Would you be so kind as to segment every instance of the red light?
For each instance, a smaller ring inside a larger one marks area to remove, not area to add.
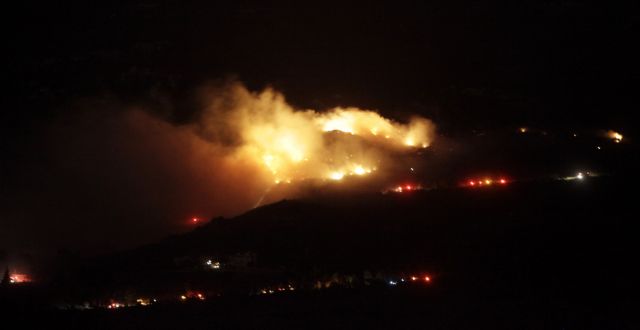
[[[200,220],[198,218],[194,217],[193,219],[192,217],[192,222],[196,223]]]
[[[473,181],[469,181],[469,185],[472,186],[476,185],[475,184],[475,182]]]
[[[429,276],[425,276],[424,279],[426,282],[430,282],[431,280]]]
[[[478,181],[478,184],[481,185],[484,183],[482,181]]]
[[[502,184],[506,184],[506,180],[505,179],[501,179],[498,181]]]
[[[406,187],[407,190],[411,190],[412,188],[412,186],[408,185]]]

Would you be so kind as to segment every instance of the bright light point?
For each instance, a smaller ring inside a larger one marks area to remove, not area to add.
[[[525,133],[529,130],[525,127],[522,127],[518,130],[522,133]]]
[[[608,137],[614,140],[615,143],[620,143],[623,139],[623,135],[619,133],[612,130],[609,130],[607,133],[607,137]]]
[[[600,146],[596,146],[597,149],[600,150],[601,150],[601,147]]]
[[[196,223],[200,220],[198,218],[194,217],[193,219],[192,217],[192,222],[195,223]]]
[[[584,176],[582,172],[579,172],[576,176],[576,178],[581,180],[585,177]]]
[[[394,286],[397,285],[397,282],[390,280],[389,282],[389,286],[390,285]]]
[[[421,147],[422,145],[422,148],[426,148],[430,145],[427,143],[422,143]]]
[[[181,295],[180,298],[181,300],[185,300],[188,298],[184,295]]]
[[[415,146],[415,143],[413,139],[411,138],[406,138],[408,139],[405,139],[404,143],[406,144],[404,145],[411,146]]]
[[[417,277],[413,276],[411,278],[412,281],[416,281],[417,279]]]
[[[425,276],[424,279],[426,282],[430,282],[431,280],[429,276]]]
[[[367,173],[365,169],[361,166],[357,166],[354,170],[354,172],[353,173],[357,175],[363,175]]]
[[[498,181],[502,184],[505,184],[506,182],[506,180],[505,179],[501,179]]]
[[[414,172],[414,167],[413,169],[411,166],[410,171]]]
[[[475,182],[473,181],[469,181],[469,185],[474,186],[475,184]]]
[[[405,189],[407,190],[411,190],[412,188],[412,186],[410,185],[406,185]]]
[[[485,179],[485,184],[490,185],[492,182],[493,181],[489,179]]]
[[[344,177],[344,173],[342,172],[332,172],[331,174],[330,172],[329,178],[332,180],[338,181],[343,179]]]

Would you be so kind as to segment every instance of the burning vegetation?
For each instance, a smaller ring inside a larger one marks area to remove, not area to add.
[[[402,151],[429,147],[434,136],[434,125],[426,118],[414,117],[407,123],[401,123],[385,118],[373,111],[350,107],[346,108],[338,107],[322,112],[306,109],[296,109],[286,102],[283,95],[271,89],[256,93],[250,92],[242,85],[236,84],[223,91],[210,91],[205,93],[208,106],[199,125],[199,133],[215,144],[224,143],[231,147],[228,157],[242,163],[255,164],[264,175],[265,180],[276,184],[304,180],[328,180],[339,181],[348,176],[364,176],[377,170],[394,151]]]

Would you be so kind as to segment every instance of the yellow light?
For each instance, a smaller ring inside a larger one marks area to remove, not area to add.
[[[623,139],[623,135],[619,133],[612,130],[610,130],[607,132],[607,136],[612,139],[613,139],[615,143],[620,143]]]
[[[188,298],[184,295],[181,295],[180,298],[181,300],[185,300]]]
[[[342,172],[333,172],[331,173],[330,173],[329,177],[331,180],[335,180],[338,181],[343,179],[344,177],[344,173]]]
[[[529,130],[525,127],[522,127],[518,130],[522,133],[525,133]]]
[[[485,179],[485,183],[488,185],[490,185],[492,182],[493,181],[489,179]]]
[[[358,166],[354,169],[353,173],[357,175],[363,175],[367,173],[367,172],[362,166]]]
[[[404,142],[406,144],[404,145],[410,146],[414,146],[415,144],[414,140],[411,138],[406,138]]]

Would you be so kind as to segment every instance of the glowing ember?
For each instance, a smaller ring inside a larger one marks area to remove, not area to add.
[[[354,169],[353,173],[357,175],[363,175],[367,173],[367,172],[363,167],[359,166],[358,166]]]
[[[607,137],[614,140],[614,142],[619,143],[623,140],[623,135],[619,133],[612,130],[609,130],[607,133]]]
[[[329,178],[332,180],[334,180],[338,181],[343,179],[344,177],[344,173],[340,172],[333,172],[329,174]]]
[[[10,279],[10,283],[14,283],[18,284],[21,283],[27,283],[31,282],[31,280],[29,276],[25,274],[17,274],[13,273],[15,274],[11,274],[9,278]]]

